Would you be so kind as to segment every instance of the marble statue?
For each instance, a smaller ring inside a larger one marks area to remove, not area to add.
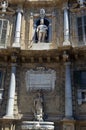
[[[1,2],[2,12],[6,12],[6,10],[8,6],[8,2],[5,0],[4,0]]]
[[[41,42],[45,42],[45,37],[46,39],[48,27],[44,24],[44,19],[41,19],[40,22],[40,24],[37,28],[37,34],[38,42],[40,43]]]
[[[40,15],[41,19],[44,19],[45,15],[45,11],[42,7],[42,9],[40,9]]]
[[[34,101],[34,105],[35,109],[34,113],[35,117],[36,120],[41,121],[43,120],[43,104],[42,106],[43,100],[40,93],[38,93],[38,94]]]
[[[8,0],[2,0],[0,3],[0,11],[1,13],[0,14],[2,14],[2,16],[7,15],[5,14],[11,15],[15,14],[15,10],[11,9],[13,8],[8,7]]]

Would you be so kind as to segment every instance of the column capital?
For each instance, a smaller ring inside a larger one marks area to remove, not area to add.
[[[16,67],[18,65],[15,63],[11,63],[11,67]]]
[[[64,62],[68,62],[69,60],[69,54],[66,53],[68,52],[64,51],[63,54],[63,60]]]
[[[67,65],[71,65],[71,62],[69,61],[67,62],[65,62],[64,65],[66,66]]]
[[[17,13],[21,12],[19,13],[23,14],[23,9],[22,8],[18,8],[16,11]]]
[[[68,4],[67,2],[63,4],[63,6],[62,10],[68,9],[67,10],[69,9]]]
[[[12,64],[16,64],[17,58],[17,56],[13,54],[11,57],[11,60]]]

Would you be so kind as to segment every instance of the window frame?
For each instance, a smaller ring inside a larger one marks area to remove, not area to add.
[[[84,26],[85,28],[85,24],[84,20],[86,16],[86,14],[84,15],[78,15],[76,19],[77,26],[77,30],[78,42],[84,44],[86,44],[86,33],[85,35],[86,32]],[[78,24],[78,18],[81,18],[82,24],[81,26],[82,30],[82,40],[80,42],[79,37],[80,37],[79,34],[78,27],[79,29]]]
[[[5,70],[1,69],[0,70],[1,74],[2,72],[1,76],[0,87],[0,105],[1,103],[3,98],[4,86],[4,82],[5,74]]]
[[[0,33],[1,33],[0,40],[0,48],[6,48],[7,46],[8,41],[8,37],[9,33],[8,35],[9,27],[9,20],[7,19],[1,19],[0,17],[0,21],[2,22]],[[2,34],[3,30],[6,30],[5,42],[3,44],[1,40],[3,39],[1,39],[3,34],[3,32]],[[7,27],[5,28],[2,26],[5,24],[3,24],[6,20],[7,23]]]
[[[74,84],[79,85],[77,86],[81,89],[86,89],[86,88],[82,87],[83,82],[80,80],[82,80],[81,77],[82,79],[81,75],[84,71],[86,74],[86,70],[77,70],[79,71],[74,71],[74,78],[75,76],[74,80]]]
[[[85,72],[86,74],[86,70],[76,70],[78,71],[74,71],[74,81],[75,79],[74,83],[77,88],[78,86],[77,93],[77,97],[78,105],[81,105],[82,103],[86,103],[86,88],[81,86],[82,85],[82,81],[81,76],[82,78],[81,73]]]

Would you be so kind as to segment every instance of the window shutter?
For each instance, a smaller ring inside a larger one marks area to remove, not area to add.
[[[5,47],[7,42],[7,32],[8,24],[8,20],[2,19],[0,19],[0,47]]]
[[[80,85],[82,89],[86,89],[86,71],[82,71],[81,74],[81,85]]]
[[[76,85],[80,87],[81,81],[81,75],[80,71],[74,71],[74,82]]]
[[[0,88],[3,86],[1,85],[2,83],[2,71],[0,71]]]
[[[86,35],[86,16],[84,16],[84,25],[85,37]]]
[[[7,28],[8,21],[4,20],[3,19],[2,31],[1,39],[1,43],[4,44],[6,43],[6,40]]]
[[[79,41],[83,41],[83,35],[82,22],[82,17],[78,17],[77,20],[78,32],[78,37]]]

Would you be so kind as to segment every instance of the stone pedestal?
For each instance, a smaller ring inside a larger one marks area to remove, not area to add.
[[[75,130],[75,121],[73,120],[63,120],[63,130]]]

